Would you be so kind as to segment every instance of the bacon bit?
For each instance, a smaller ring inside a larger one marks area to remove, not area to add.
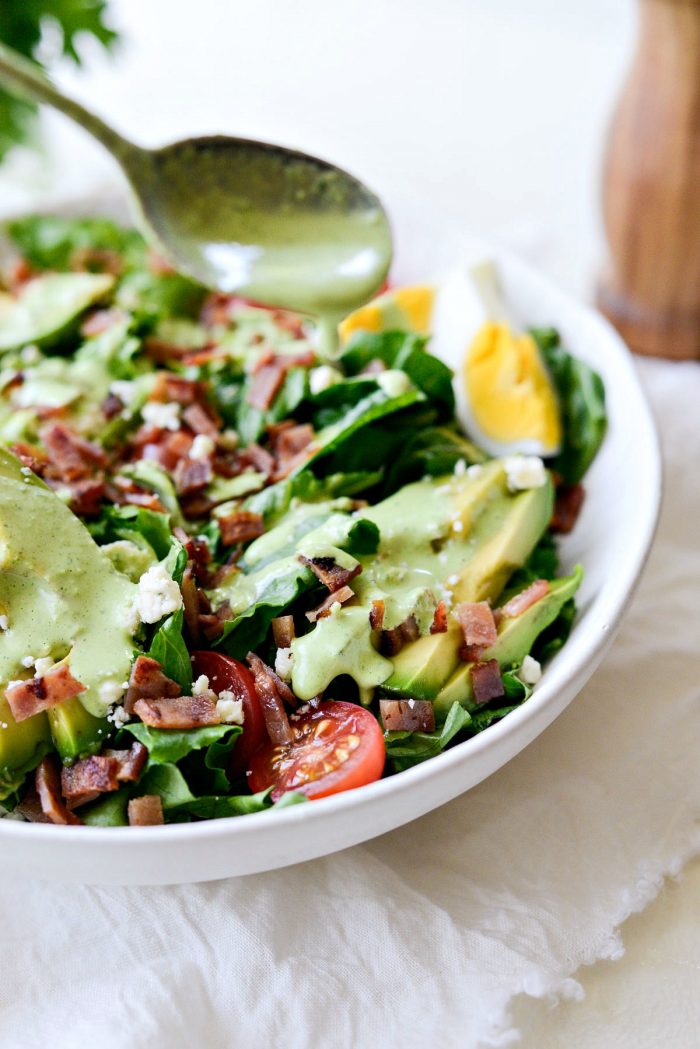
[[[183,420],[195,434],[201,434],[215,438],[218,436],[221,423],[219,418],[214,416],[213,410],[208,405],[206,409],[201,403],[194,403],[187,407],[182,414]]]
[[[157,276],[167,276],[175,273],[173,266],[161,255],[156,252],[152,247],[149,247],[147,254],[147,264],[150,271]]]
[[[292,642],[295,638],[295,627],[294,618],[291,614],[274,618],[271,622],[274,642],[276,647],[282,649],[289,648]]]
[[[166,470],[170,471],[174,470],[180,461],[188,456],[193,443],[192,435],[182,430],[173,432],[156,430],[156,440],[143,444],[140,457],[146,459],[160,463]]]
[[[307,619],[312,623],[317,621],[330,615],[332,608],[336,603],[343,604],[355,597],[354,591],[348,586],[344,586],[336,591],[330,593],[317,607],[310,611],[305,613]]]
[[[206,393],[202,383],[171,372],[161,371],[158,375],[150,395],[150,400],[166,403],[175,402],[183,406],[191,405],[205,397]]]
[[[185,348],[155,337],[149,336],[144,341],[143,345],[146,355],[157,364],[166,365],[182,360],[184,356],[191,348]]]
[[[550,591],[550,585],[548,581],[544,579],[540,579],[535,581],[523,591],[513,597],[503,606],[499,610],[500,616],[512,618],[517,617],[543,598]]]
[[[22,799],[15,807],[14,811],[20,814],[28,821],[34,823],[49,823],[53,822],[44,814],[39,796],[34,786],[30,786],[26,791]]]
[[[372,601],[372,605],[369,614],[369,619],[371,630],[381,630],[383,625],[385,613],[385,602],[380,599]]]
[[[123,261],[121,257],[116,251],[91,247],[81,247],[74,250],[71,254],[69,261],[69,268],[74,271],[85,271],[105,273],[118,277],[123,271]]]
[[[42,428],[40,436],[47,449],[51,464],[57,468],[61,475],[60,479],[66,481],[76,480],[88,475],[96,469],[107,465],[107,457],[102,449],[74,433],[67,426],[58,423]]]
[[[497,628],[492,609],[487,602],[464,602],[459,604],[454,608],[461,627],[465,646],[470,647],[488,648],[496,642],[498,638]]]
[[[471,668],[470,673],[474,702],[479,705],[483,704],[493,699],[502,697],[505,693],[499,663],[495,658],[485,662],[476,662]]]
[[[216,506],[216,502],[207,497],[205,493],[192,493],[194,494],[181,496],[180,503],[182,511],[185,517],[192,520],[199,519],[206,517],[212,510]]]
[[[247,661],[254,675],[256,692],[260,700],[269,737],[273,745],[277,746],[291,743],[294,738],[282,700],[274,672],[258,656],[251,652],[247,656]]]
[[[277,327],[288,332],[297,339],[302,339],[304,336],[304,328],[302,319],[296,314],[280,310],[275,310],[273,316]]]
[[[550,526],[551,531],[561,534],[567,534],[572,531],[578,519],[585,497],[585,492],[582,485],[578,484],[573,486],[562,486],[557,488],[554,511]]]
[[[390,657],[396,655],[404,646],[408,642],[416,640],[419,636],[419,631],[417,622],[414,616],[410,616],[401,624],[398,627],[387,630],[383,630],[380,641],[380,652],[385,655]]]
[[[273,456],[265,449],[255,443],[250,445],[241,452],[240,459],[241,466],[250,466],[267,477],[271,477],[274,473],[276,464]]]
[[[432,701],[381,699],[380,704],[380,714],[384,728],[388,731],[414,731],[431,732],[435,730],[435,718],[434,707]]]
[[[81,824],[81,820],[68,810],[61,797],[61,785],[57,762],[53,756],[46,756],[37,768],[35,775],[35,784],[37,793],[39,797],[42,811],[51,823],[65,825],[72,825]]]
[[[203,694],[195,696],[182,696],[138,699],[134,705],[134,713],[148,726],[157,728],[185,730],[204,726],[221,724],[216,708],[216,701],[209,695]]]
[[[71,510],[77,515],[85,517],[95,516],[99,514],[105,493],[105,483],[103,479],[97,477],[68,482],[66,486],[71,494],[69,505]]]
[[[128,801],[128,818],[130,826],[155,826],[164,824],[164,817],[162,799],[157,795],[146,795]]]
[[[140,776],[148,758],[148,749],[141,743],[135,740],[131,747],[127,750],[104,749],[103,756],[116,759],[118,766],[117,779],[121,782],[136,782]]]
[[[277,459],[277,468],[274,475],[274,480],[281,480],[310,457],[312,453],[311,447],[315,434],[313,428],[310,424],[289,426],[275,435],[273,439],[274,452]]]
[[[48,458],[44,451],[32,445],[22,442],[17,442],[9,446],[9,450],[20,459],[23,465],[29,467],[33,472],[39,476],[43,476],[48,464]]]
[[[263,535],[265,529],[263,518],[260,514],[241,510],[228,515],[217,517],[220,528],[222,545],[227,546],[247,542]]]
[[[232,310],[236,300],[233,296],[223,293],[213,292],[205,300],[200,313],[200,319],[201,323],[208,327],[217,326],[227,326],[231,319]]]
[[[180,495],[189,495],[206,487],[212,479],[213,475],[211,461],[207,459],[189,461],[185,459],[181,459],[175,468],[174,475],[177,490]]]
[[[348,585],[350,581],[362,572],[362,567],[359,563],[351,569],[344,568],[336,563],[331,557],[308,558],[303,555],[298,555],[297,560],[311,569],[318,579],[333,593]]]
[[[223,622],[215,613],[200,613],[198,617],[199,628],[208,642],[212,642],[216,640],[222,635],[224,629]]]
[[[113,308],[95,310],[87,316],[80,329],[80,333],[84,338],[88,338],[100,335],[125,319],[126,315],[119,309]]]
[[[42,676],[20,681],[8,688],[5,694],[15,721],[19,723],[36,714],[57,705],[86,691],[86,687],[72,676],[67,663],[59,663]]]
[[[157,512],[163,513],[167,513],[166,509],[155,494],[139,487],[135,485],[132,490],[125,493],[123,497],[124,502]]]
[[[181,690],[180,686],[164,674],[159,663],[150,657],[141,654],[136,660],[132,668],[129,680],[129,686],[124,699],[124,706],[126,713],[130,714],[134,712],[136,702],[141,699],[147,699],[163,697],[179,697]]]
[[[120,414],[124,407],[124,403],[118,396],[110,392],[103,402],[102,401],[101,409],[106,419],[111,420]]]
[[[18,292],[22,287],[26,283],[37,275],[28,260],[24,258],[18,258],[11,266],[8,275],[8,286],[12,292]]]
[[[61,787],[63,795],[70,808],[75,808],[95,799],[99,794],[115,791],[119,785],[118,777],[119,763],[115,758],[97,754],[81,760],[69,767],[63,767],[61,771]]]
[[[200,605],[193,566],[189,563],[183,574],[181,589],[183,600],[184,619],[191,638],[194,642],[198,642],[200,634],[200,625],[199,621]]]
[[[256,409],[263,411],[269,409],[283,385],[286,373],[288,369],[285,362],[280,358],[274,358],[268,362],[256,368],[253,374],[253,380],[246,394],[246,403]]]
[[[433,622],[430,629],[430,633],[433,634],[448,632],[447,611],[445,602],[441,600],[437,605],[435,610]]]

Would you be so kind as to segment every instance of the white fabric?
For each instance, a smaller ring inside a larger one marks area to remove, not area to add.
[[[697,755],[700,750],[700,680],[697,650],[697,595],[700,590],[700,552],[697,545],[700,375],[698,366],[648,363],[642,369],[664,429],[667,487],[660,534],[641,588],[608,658],[583,693],[556,723],[524,753],[485,783],[440,810],[382,839],[320,861],[265,875],[201,886],[140,889],[63,888],[30,883],[5,887],[0,900],[0,946],[5,963],[0,984],[0,1044],[8,1049],[71,1049],[80,1043],[120,1049],[199,1044],[230,1049],[259,1045],[352,1047],[503,1046],[518,1039],[507,1014],[514,995],[580,994],[574,974],[581,965],[622,954],[618,925],[653,899],[665,874],[674,873],[699,849]]]

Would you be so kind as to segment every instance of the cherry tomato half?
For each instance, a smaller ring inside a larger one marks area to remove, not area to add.
[[[297,791],[311,798],[319,798],[367,784],[381,778],[385,761],[385,749],[382,731],[378,721],[370,712],[355,704],[341,701],[325,701],[289,722],[295,737],[292,743],[276,746],[269,742],[253,755],[249,765],[248,782],[253,793],[273,787],[272,798],[276,800],[287,791]]]
[[[231,691],[236,699],[242,699],[244,717],[242,734],[237,740],[231,756],[229,772],[232,776],[241,775],[245,772],[251,757],[268,739],[265,721],[259,699],[255,690],[253,675],[247,666],[232,658],[214,651],[198,651],[193,654],[192,661],[194,676],[204,675],[208,677],[211,688],[217,693],[226,690]]]

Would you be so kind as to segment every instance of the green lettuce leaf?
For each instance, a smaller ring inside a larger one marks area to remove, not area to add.
[[[222,818],[259,812],[272,808],[286,807],[308,801],[304,795],[293,793],[286,794],[275,805],[270,798],[270,790],[251,795],[215,795],[196,797],[191,791],[185,778],[174,764],[164,764],[154,767],[146,773],[139,786],[139,794],[156,794],[161,797],[167,821],[180,821],[195,817],[203,819]]]
[[[154,634],[148,653],[150,657],[160,663],[164,674],[179,684],[184,695],[190,694],[192,685],[192,667],[189,654],[182,635],[184,620],[183,610],[180,609],[166,619]]]
[[[467,729],[471,725],[472,716],[456,701],[450,708],[444,724],[439,730],[430,733],[401,731],[395,732],[385,732],[385,744],[387,756],[397,772],[409,768],[441,753],[460,731]]]
[[[226,740],[232,745],[243,730],[239,725],[216,725],[187,730],[163,729],[153,728],[135,720],[126,724],[123,730],[137,738],[149,750],[149,768],[160,765],[177,764],[181,759],[195,751],[209,748]],[[219,761],[221,749],[213,751],[211,768],[221,768]]]
[[[450,368],[426,350],[427,338],[416,334],[400,331],[388,331],[378,333],[358,332],[351,338],[340,359],[341,365],[348,375],[356,375],[373,360],[379,359],[389,368],[403,370],[412,381],[438,409],[442,417],[451,419],[454,415],[454,395],[452,381],[453,374]]]

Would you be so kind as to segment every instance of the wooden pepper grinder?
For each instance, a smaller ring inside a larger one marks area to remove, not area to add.
[[[638,353],[677,358],[700,358],[700,0],[640,0],[641,20],[637,52],[612,125],[604,173],[603,206],[611,260],[598,292],[598,305],[618,329],[631,348]]]

